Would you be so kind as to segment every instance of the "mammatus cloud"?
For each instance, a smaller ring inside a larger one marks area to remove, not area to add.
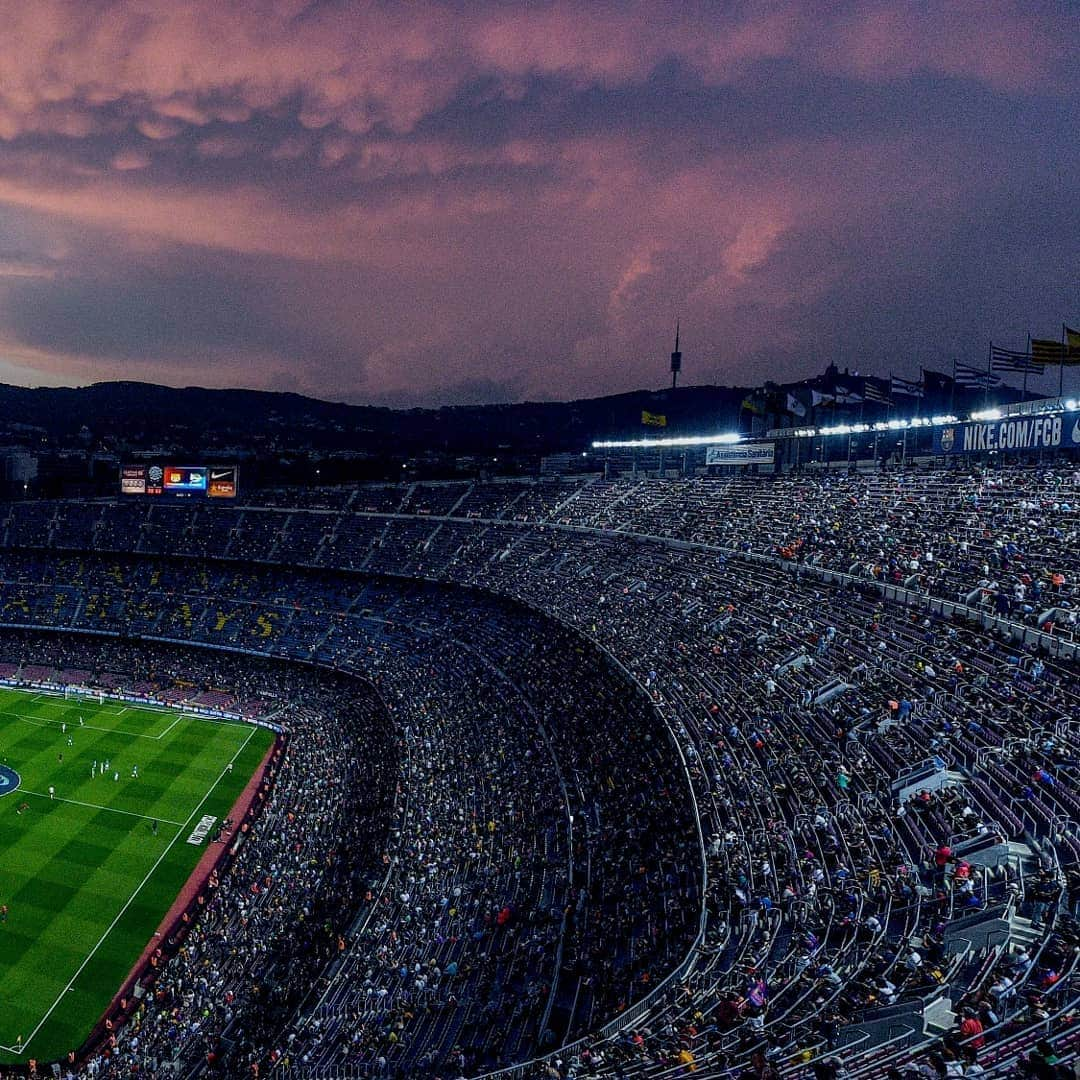
[[[696,382],[797,374],[836,355],[877,371],[946,363],[975,339],[1044,330],[1063,317],[1062,281],[1075,281],[1078,151],[1072,127],[1077,75],[1066,51],[1077,29],[1066,7],[1014,3],[770,5],[658,4],[394,5],[278,0],[0,3],[0,359],[29,381],[124,377],[288,388],[358,400],[421,401],[597,393],[659,383],[675,314],[685,322],[688,378]]]

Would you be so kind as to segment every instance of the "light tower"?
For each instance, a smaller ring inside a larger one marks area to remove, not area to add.
[[[682,354],[679,347],[679,322],[677,321],[676,335],[675,340],[675,346],[670,358],[670,368],[672,379],[672,389],[675,389],[678,376],[681,371],[682,358]]]

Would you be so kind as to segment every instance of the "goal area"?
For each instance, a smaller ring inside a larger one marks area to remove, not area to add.
[[[92,690],[85,687],[73,686],[66,686],[64,689],[64,699],[69,700],[91,702],[98,704],[103,704],[105,700],[104,692],[100,690]]]

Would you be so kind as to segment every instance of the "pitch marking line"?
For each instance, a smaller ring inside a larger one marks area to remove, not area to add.
[[[175,704],[160,704],[145,702],[126,704],[125,698],[108,698],[102,702],[91,699],[66,699],[54,694],[40,693],[32,695],[31,700],[39,704],[63,709],[66,715],[73,709],[83,705],[92,706],[98,710],[117,715],[131,711],[167,714],[182,712],[191,718],[212,722],[221,722],[212,717],[186,712],[186,709],[198,706],[191,706],[182,701]],[[0,694],[4,689],[19,693],[27,693],[14,687],[0,687]]]
[[[167,735],[180,723],[182,716],[178,714],[170,725],[162,732],[156,736],[153,736],[154,739],[159,740]]]
[[[17,789],[24,794],[35,796],[50,801],[60,802],[84,807],[102,811],[106,811],[151,821],[156,820],[162,823],[181,827],[187,823],[128,811],[113,807],[53,796],[23,788]]]
[[[122,736],[135,737],[158,741],[170,733],[183,717],[178,715],[170,725],[163,731],[155,735],[149,735],[138,732],[133,732],[118,728],[108,728],[90,724],[84,724],[80,725],[71,721],[62,721],[9,711],[0,710],[0,718],[6,717],[15,719],[37,727],[46,728],[50,727],[59,728],[66,722],[70,734],[82,730],[95,731]],[[189,719],[199,719],[197,716]]]
[[[18,1048],[0,1046],[9,1052],[24,1055],[28,1046],[73,986],[79,976],[126,912],[142,889],[183,833],[186,826],[190,824],[225,775],[227,769],[222,769],[217,778],[182,827],[172,839],[125,903],[101,937],[84,959],[64,989],[36,1026]],[[244,741],[228,763],[233,764],[246,747],[257,728],[253,725]]]

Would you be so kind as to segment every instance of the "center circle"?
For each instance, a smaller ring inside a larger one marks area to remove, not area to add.
[[[10,768],[4,765],[0,765],[0,798],[15,791],[19,787],[21,780],[20,775]]]

